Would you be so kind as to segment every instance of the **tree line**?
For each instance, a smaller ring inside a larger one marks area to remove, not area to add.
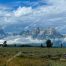
[[[47,48],[52,48],[53,47],[53,44],[50,39],[49,39],[46,41],[46,46]],[[4,41],[2,46],[5,47],[9,46],[7,45],[7,41]],[[29,45],[24,46],[24,47],[30,47]],[[61,44],[61,49],[63,47],[63,44]],[[41,44],[41,47],[44,47],[43,44]],[[14,45],[16,47],[16,44]],[[22,46],[23,47],[23,46]]]

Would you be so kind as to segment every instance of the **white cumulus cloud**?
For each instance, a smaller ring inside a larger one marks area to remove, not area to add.
[[[48,26],[46,27],[50,26],[59,27],[60,25],[62,30],[63,26],[62,28],[63,24],[65,26],[66,23],[66,0],[46,0],[47,3],[51,5],[43,6],[43,5],[33,9],[32,6],[27,7],[25,6],[21,7],[20,5],[17,9],[14,9],[11,11],[10,12],[8,7],[4,7],[3,5],[3,9],[1,5],[0,10],[0,22],[1,24],[0,25],[3,26],[5,25],[7,28],[7,25],[16,24],[20,23],[20,24],[24,25],[22,24],[26,25],[28,23],[30,24],[25,27],[29,26],[33,26],[33,24],[36,24],[34,26]],[[43,0],[40,2],[45,2]],[[65,28],[64,26],[64,30]]]
[[[32,8],[30,7],[20,7],[15,11],[14,12],[15,16],[19,17],[20,16],[21,16],[32,13]]]

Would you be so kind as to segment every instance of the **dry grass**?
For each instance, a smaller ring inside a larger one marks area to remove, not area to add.
[[[21,58],[17,58],[15,59],[11,62],[6,65],[11,66],[47,66],[48,61],[43,60],[41,59],[37,59],[27,58],[23,58],[19,59]]]
[[[26,47],[22,48],[0,48],[0,66],[66,66],[66,59],[63,58],[63,56],[66,52],[66,49],[64,48],[48,48],[50,49],[46,48],[34,47]],[[21,51],[21,55],[20,55],[13,59],[9,62],[7,63],[6,61],[10,58],[14,56],[15,54],[19,52],[20,51]]]

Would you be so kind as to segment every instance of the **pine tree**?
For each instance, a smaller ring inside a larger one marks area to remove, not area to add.
[[[48,48],[52,47],[53,44],[52,44],[51,40],[47,40],[46,43],[46,44]]]
[[[7,41],[4,41],[3,46],[4,47],[8,46],[7,45]]]

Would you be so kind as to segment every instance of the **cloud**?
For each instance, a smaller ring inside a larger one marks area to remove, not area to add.
[[[0,41],[0,42],[2,45],[5,40],[7,41],[7,44],[25,44],[38,43],[43,43],[44,41],[44,40],[32,39],[30,36],[26,38],[21,36],[10,36],[5,38],[1,40]]]
[[[65,29],[66,19],[66,15],[65,17],[66,13],[66,1],[64,0],[48,0],[44,1],[46,0],[43,0],[39,1],[35,2],[37,3],[33,2],[32,5],[28,6],[28,7],[24,5],[25,6],[21,6],[21,3],[17,9],[13,8],[14,9],[7,7],[3,6],[3,9],[1,5],[0,7],[0,18],[1,16],[0,21],[2,27],[3,25],[7,27],[7,26],[12,25],[14,25],[14,23],[16,27],[16,23],[18,26],[18,24],[21,25],[19,24],[26,25],[27,28],[28,26],[28,28],[33,26],[34,24],[34,26],[49,27],[50,26],[55,27],[59,29],[59,25],[61,28],[61,29]],[[42,4],[44,5],[40,5],[40,2],[43,3],[41,2],[46,3],[44,2],[48,3],[46,5]],[[34,8],[33,9],[33,5],[37,5],[38,7]],[[64,24],[64,28],[62,27]],[[38,3],[39,5],[36,4]],[[25,2],[24,3],[25,5]]]
[[[15,16],[19,17],[20,16],[26,15],[32,13],[32,8],[30,7],[20,7],[15,11],[14,12]]]

